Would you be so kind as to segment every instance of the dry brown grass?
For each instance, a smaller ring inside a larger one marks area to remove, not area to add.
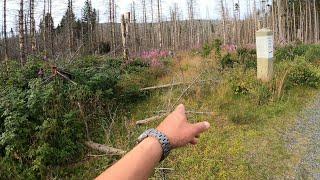
[[[175,82],[186,82],[190,81],[198,75],[203,69],[208,68],[209,63],[212,68],[216,68],[217,66],[214,60],[212,59],[203,59],[201,56],[197,55],[192,55],[189,53],[185,52],[181,52],[176,55],[177,56],[173,58],[173,65],[170,69],[170,71],[168,75],[163,77],[159,80],[158,84],[163,84]]]

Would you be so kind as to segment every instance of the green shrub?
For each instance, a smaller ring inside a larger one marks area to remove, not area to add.
[[[256,52],[255,50],[251,50],[246,48],[239,48],[237,49],[237,53],[238,61],[239,63],[244,65],[245,69],[251,69],[251,68],[253,69],[257,67]]]
[[[256,98],[256,103],[259,105],[263,105],[268,104],[272,96],[272,92],[270,88],[267,85],[260,82],[258,82],[254,92],[252,93]]]
[[[220,61],[222,69],[229,68],[233,68],[234,62],[230,53],[226,54],[226,55],[222,57],[221,61]]]
[[[210,54],[212,50],[212,46],[208,44],[205,44],[202,49],[202,54],[201,52],[202,57],[208,57]]]
[[[319,45],[315,45],[313,46],[312,46],[306,51],[305,56],[307,61],[312,62],[320,61],[320,47]]]
[[[242,106],[233,107],[233,110],[228,113],[228,119],[232,122],[238,124],[246,124],[251,123],[257,120],[257,117],[254,111],[255,110],[250,108]]]
[[[302,45],[290,45],[283,47],[277,48],[275,52],[275,59],[278,61],[290,60],[290,61],[294,60],[296,56],[300,56],[305,55],[305,54],[308,50],[311,47],[308,45],[304,45],[300,44]]]
[[[291,45],[283,47],[281,47],[276,49],[275,54],[275,59],[278,61],[289,60],[293,60],[295,56],[293,53],[293,46]]]
[[[260,81],[256,79],[256,71],[252,69],[247,71],[240,70],[242,69],[240,68],[235,68],[232,73],[231,73],[227,79],[228,83],[229,82],[234,95],[237,97],[247,97],[250,102],[257,105],[263,105],[268,104],[272,96],[272,91],[268,86],[268,84],[263,83]]]
[[[300,44],[296,45],[293,47],[293,54],[296,56],[294,57],[299,56],[305,55],[308,50],[310,47],[310,45]]]
[[[244,95],[248,94],[249,90],[245,87],[240,85],[236,85],[238,86],[233,87],[234,94],[237,95]]]
[[[207,43],[203,46],[201,54],[203,57],[207,57],[211,54],[212,50],[215,50],[215,54],[218,59],[220,59],[221,55],[221,51],[222,41],[220,39],[216,39],[211,43]]]
[[[215,50],[216,56],[220,57],[221,56],[221,52],[222,40],[220,39],[215,39],[213,43],[213,49]]]
[[[50,167],[60,166],[74,162],[83,156],[85,149],[84,142],[86,139],[86,131],[84,127],[88,127],[90,132],[89,136],[95,140],[96,134],[103,134],[102,128],[97,128],[103,119],[109,116],[112,108],[116,108],[124,112],[129,105],[145,99],[147,94],[140,92],[140,88],[154,83],[156,76],[161,76],[165,72],[165,68],[161,68],[153,69],[141,61],[134,61],[125,65],[122,60],[98,58],[93,56],[87,56],[76,60],[72,63],[68,64],[61,64],[57,67],[66,67],[62,71],[70,73],[70,77],[77,85],[73,84],[68,80],[58,76],[46,82],[44,80],[52,75],[50,67],[41,60],[37,59],[29,60],[25,66],[21,67],[18,62],[12,61],[9,65],[9,72],[0,74],[0,164],[6,173],[8,169],[15,169],[15,174],[11,176],[10,174],[0,175],[0,179],[4,177],[23,177],[27,179],[40,179],[45,178]],[[44,79],[38,77],[38,72],[41,67],[45,70]],[[106,120],[105,124],[111,123]]]
[[[319,69],[310,63],[306,61],[304,57],[298,57],[297,59],[296,57],[296,62],[293,66],[288,76],[288,85],[289,87],[294,86],[307,86],[315,88],[318,88],[320,85],[320,73]]]

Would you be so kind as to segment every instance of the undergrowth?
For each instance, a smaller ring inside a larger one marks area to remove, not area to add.
[[[1,90],[0,103],[0,172],[0,178],[10,179],[27,177],[32,178],[64,178],[89,179],[97,176],[119,158],[99,156],[91,158],[86,155],[98,153],[87,150],[83,143],[89,138],[97,142],[128,150],[135,146],[135,138],[146,129],[157,126],[158,121],[146,126],[137,127],[133,124],[138,120],[157,115],[160,111],[167,110],[179,103],[184,103],[188,110],[211,112],[210,116],[189,113],[189,121],[196,122],[207,120],[213,125],[210,131],[202,136],[198,146],[176,151],[159,166],[173,168],[174,171],[166,173],[155,171],[154,178],[163,178],[165,173],[170,179],[238,179],[248,178],[259,179],[283,177],[287,175],[291,156],[286,152],[280,132],[293,123],[292,116],[308,102],[320,86],[320,75],[318,49],[305,45],[285,47],[277,51],[274,78],[271,82],[263,83],[256,79],[256,69],[255,50],[242,47],[233,52],[224,52],[221,47],[221,41],[217,40],[203,47],[201,57],[182,54],[177,62],[165,58],[154,64],[161,64],[161,66],[154,67],[142,59],[124,63],[120,60],[97,57],[84,57],[69,64],[62,63],[60,70],[69,75],[70,80],[58,77],[46,82],[46,78],[51,75],[50,68],[46,62],[35,59],[22,68],[12,61],[9,72],[1,72],[0,79]],[[147,92],[141,92],[139,88],[177,82],[191,82],[200,75],[200,81],[189,87],[190,84]],[[43,67],[46,77],[39,77],[38,72]],[[75,81],[76,85],[69,80]]]
[[[159,77],[163,75],[167,67],[150,68],[148,63],[138,60],[128,63],[124,63],[120,60],[116,59],[92,57],[83,57],[70,64],[62,64],[57,67],[62,76],[58,74],[52,78],[49,77],[55,74],[51,63],[38,59],[29,59],[28,63],[22,68],[16,61],[10,61],[9,71],[2,71],[0,78],[0,162],[1,169],[0,179],[27,179],[43,178],[47,176],[52,167],[61,166],[77,162],[87,151],[83,142],[90,139],[105,144],[105,135],[113,120],[110,112],[126,112],[127,107],[146,99],[148,93],[141,93],[140,88],[150,85]]]

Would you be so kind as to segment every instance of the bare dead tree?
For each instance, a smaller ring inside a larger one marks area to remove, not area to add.
[[[123,52],[123,56],[124,60],[128,60],[129,58],[128,44],[129,32],[130,13],[131,12],[126,12],[128,13],[122,14],[121,19],[121,32],[122,36]]]
[[[36,33],[35,22],[34,13],[34,9],[35,3],[34,5],[34,0],[31,0],[29,1],[30,5],[30,33],[31,49],[32,53],[35,53],[37,49],[36,44],[36,36],[35,38]]]
[[[158,32],[159,44],[159,48],[162,49],[163,47],[162,31],[161,15],[161,0],[157,0],[157,7],[158,23]]]
[[[43,47],[46,57],[47,55],[47,36],[46,23],[47,25],[46,18],[47,20],[46,15],[46,0],[44,0],[43,15],[42,26],[43,30],[42,28],[43,43]]]
[[[313,3],[313,7],[314,15],[313,20],[314,18],[314,24],[315,30],[314,28],[315,34],[314,32],[315,38],[315,43],[318,43],[319,41],[319,23],[318,14],[319,12],[317,10],[316,0],[314,0]]]
[[[19,49],[20,59],[21,65],[24,65],[26,63],[25,46],[25,42],[24,25],[24,1],[22,0],[20,0],[20,4],[19,17]]]
[[[70,55],[73,51],[74,47],[74,40],[73,25],[74,27],[73,22],[75,20],[71,19],[74,17],[71,17],[73,13],[73,2],[72,0],[68,0],[68,15],[67,19],[68,23],[67,21],[68,27],[68,42]]]
[[[4,57],[6,65],[7,67],[8,59],[8,46],[7,31],[7,15],[6,17],[7,7],[6,2],[8,1],[4,0],[3,13],[3,23],[4,39],[4,47],[5,45],[4,50],[5,50],[4,54]]]
[[[222,19],[223,33],[223,44],[226,44],[226,37],[227,39],[226,34],[226,15],[225,8],[225,4],[223,0],[220,0],[220,6],[221,10],[220,11]]]
[[[116,55],[116,49],[117,47],[115,38],[116,34],[116,30],[115,21],[116,11],[115,11],[116,9],[114,0],[109,0],[109,22],[111,25],[110,31],[111,37],[112,35],[111,41],[113,48],[114,55]]]

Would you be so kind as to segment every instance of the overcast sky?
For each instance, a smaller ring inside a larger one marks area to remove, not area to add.
[[[198,14],[197,18],[206,18],[215,19],[219,18],[219,5],[218,0],[197,0],[197,4],[196,13]],[[7,28],[8,32],[12,28],[17,29],[17,23],[18,13],[19,7],[18,0],[7,0],[8,27]],[[52,0],[52,11],[55,23],[55,27],[59,23],[62,17],[66,10],[67,6],[67,0]],[[163,18],[165,19],[169,11],[170,7],[172,7],[173,3],[178,3],[181,14],[185,19],[187,15],[186,0],[162,0]],[[106,12],[107,8],[107,0],[92,0],[93,7],[99,10],[100,22],[106,22],[107,18]],[[128,11],[130,8],[130,4],[133,0],[115,0],[118,7],[117,8],[118,12],[122,13]],[[36,12],[35,17],[38,25],[42,15],[43,7],[43,0],[36,0]],[[84,4],[85,0],[74,0],[74,10],[77,17],[81,17],[81,10]],[[240,0],[241,7],[243,12],[246,12],[248,7],[247,2],[253,0]],[[0,16],[1,20],[0,23],[0,27],[2,27],[3,17],[3,0],[2,0],[0,6]],[[139,10],[139,4],[142,0],[135,0],[137,7],[137,11],[140,12],[142,11],[141,7]],[[233,0],[228,0],[230,11],[232,10],[231,5]],[[25,9],[28,9],[28,3],[26,3]],[[145,2],[149,2],[148,0]]]

